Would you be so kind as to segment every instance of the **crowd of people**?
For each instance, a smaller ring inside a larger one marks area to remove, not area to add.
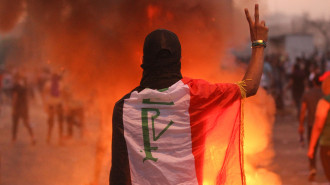
[[[307,58],[304,54],[300,57],[296,57],[294,62],[289,61],[290,59],[288,55],[274,54],[265,56],[262,79],[260,85],[269,93],[274,97],[276,104],[277,109],[283,109],[285,105],[285,100],[287,99],[284,94],[288,94],[291,96],[290,100],[293,100],[295,107],[296,105],[297,115],[299,115],[301,104],[302,96],[305,91],[313,87],[313,79],[315,75],[323,73],[330,70],[330,51],[321,56],[316,52]],[[284,93],[289,91],[291,93]]]
[[[329,138],[329,131],[322,131],[329,129],[329,105],[329,92],[330,84],[325,82],[326,78],[330,79],[330,51],[320,57],[316,52],[309,57],[302,56],[296,58],[294,63],[290,66],[289,58],[284,55],[269,55],[265,57],[261,86],[274,97],[277,109],[284,109],[285,105],[294,105],[299,123],[298,131],[300,138],[301,145],[305,145],[305,134],[307,137],[307,141],[309,145],[309,151],[308,155],[309,159],[309,181],[314,181],[316,174],[316,164],[318,143],[318,139],[320,136],[323,144],[321,155],[321,159],[324,167],[325,174],[330,182]],[[323,121],[319,121],[320,113]],[[313,136],[313,131],[318,133]],[[323,102],[322,106],[319,106],[320,102]]]
[[[83,137],[84,133],[84,109],[83,102],[74,96],[73,92],[70,88],[69,84],[65,82],[65,75],[64,71],[52,71],[47,68],[43,68],[35,70],[27,70],[16,68],[18,69],[2,70],[0,73],[0,116],[3,106],[11,106],[12,124],[12,142],[15,143],[17,139],[18,125],[19,127],[21,121],[27,130],[31,139],[31,144],[35,145],[37,141],[35,137],[34,132],[31,126],[31,108],[37,106],[32,106],[32,104],[38,104],[38,99],[43,108],[47,118],[46,122],[47,126],[46,142],[50,145],[53,132],[54,126],[58,126],[59,135],[58,136],[58,144],[64,144],[66,140],[73,138],[73,133],[74,127],[77,127],[80,133],[80,137]]]

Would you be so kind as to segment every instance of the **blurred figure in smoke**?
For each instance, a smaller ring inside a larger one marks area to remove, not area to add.
[[[264,61],[263,72],[261,79],[260,85],[268,92],[266,93],[270,93],[271,91],[272,84],[273,80],[272,73],[272,67],[269,61],[269,56],[266,56]]]
[[[294,66],[293,71],[291,75],[290,80],[288,84],[287,88],[291,88],[291,92],[296,108],[298,117],[299,117],[301,104],[301,99],[304,92],[305,86],[305,74],[300,65],[299,60],[301,59],[297,59],[297,63]]]
[[[249,24],[252,44],[252,56],[246,73],[241,84],[211,84],[203,80],[199,80],[182,77],[181,70],[181,45],[177,36],[171,31],[160,29],[153,31],[145,38],[143,50],[143,75],[139,86],[116,103],[113,115],[112,160],[112,165],[110,175],[110,185],[147,184],[203,184],[203,163],[206,137],[215,126],[223,129],[218,138],[221,142],[217,144],[226,149],[221,153],[224,157],[221,170],[215,180],[219,184],[245,184],[245,177],[242,167],[241,129],[240,120],[241,111],[240,106],[241,98],[248,97],[256,94],[259,85],[263,67],[263,54],[268,31],[264,21],[259,22],[259,14],[258,5],[255,5],[255,22],[251,18],[247,9],[244,10]]]
[[[10,104],[12,97],[13,78],[11,72],[9,70],[5,70],[4,75],[3,73],[2,84],[2,90],[4,94],[4,103]]]
[[[328,72],[328,75],[322,83],[322,90],[325,95],[322,99],[320,99],[317,105],[317,109],[316,109],[314,125],[313,127],[311,139],[309,147],[308,156],[311,160],[315,158],[315,148],[317,144],[318,139],[320,139],[320,156],[325,174],[329,182],[330,182],[330,76]]]
[[[321,83],[319,79],[320,75],[315,75],[313,81],[313,88],[303,94],[300,115],[300,123],[298,131],[300,131],[299,132],[302,139],[305,131],[304,126],[304,125],[306,110],[307,110],[308,119],[307,126],[307,135],[308,143],[310,142],[311,134],[315,118],[315,114],[318,101],[323,97],[323,94],[321,88]],[[314,180],[316,172],[316,166],[315,153],[313,159],[309,159],[309,167],[310,169],[309,180],[312,181]],[[316,151],[317,145],[316,145],[314,150]]]
[[[24,77],[19,73],[17,73],[14,78],[14,82],[12,90],[12,117],[13,121],[12,140],[14,144],[16,141],[17,136],[18,124],[19,120],[22,119],[24,125],[27,129],[30,135],[31,139],[31,143],[34,145],[36,141],[35,140],[32,129],[29,123],[29,118],[28,97],[28,87],[26,78]]]
[[[283,77],[285,76],[285,72],[283,68],[283,63],[281,63],[279,54],[278,56],[273,57],[272,65],[273,77],[273,89],[274,97],[276,104],[276,108],[281,109],[282,109],[284,105],[283,98]]]
[[[49,68],[44,67],[43,68],[39,68],[37,73],[37,78],[36,76],[37,80],[36,79],[37,83],[37,88],[40,94],[41,93],[42,93],[47,82],[50,78],[51,73],[50,72],[48,69]]]
[[[62,144],[63,140],[63,120],[64,118],[63,111],[62,92],[61,75],[57,74],[58,73],[53,73],[51,76],[50,80],[45,86],[43,94],[43,100],[47,114],[48,131],[47,134],[47,143],[49,144],[50,142],[52,131],[54,124],[55,117],[57,117],[57,121],[59,126],[59,144]]]
[[[73,131],[74,127],[76,127],[80,129],[80,137],[82,138],[84,134],[84,109],[83,102],[78,100],[73,97],[73,93],[72,92],[69,88],[65,88],[63,92],[63,99],[64,113],[67,126],[67,135],[70,140],[73,136]]]

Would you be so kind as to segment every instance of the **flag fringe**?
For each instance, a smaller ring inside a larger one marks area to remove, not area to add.
[[[247,86],[246,83],[246,80],[252,80],[253,79],[248,79],[241,81],[237,82],[236,84],[239,86],[241,94],[241,116],[240,133],[240,159],[241,167],[242,181],[242,185],[246,185],[246,180],[244,168],[244,103],[246,96],[246,91],[245,87]]]

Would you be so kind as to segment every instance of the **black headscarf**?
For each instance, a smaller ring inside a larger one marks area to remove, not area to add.
[[[159,89],[166,88],[177,82],[178,80],[182,79],[181,70],[181,45],[178,38],[175,33],[164,29],[158,29],[148,34],[146,38],[145,38],[143,50],[143,63],[141,66],[143,69],[143,75],[140,84],[141,87],[155,89]]]

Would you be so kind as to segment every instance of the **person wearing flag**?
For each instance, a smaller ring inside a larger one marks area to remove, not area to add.
[[[181,70],[181,44],[175,33],[164,29],[158,29],[148,34],[144,41],[143,52],[143,61],[142,65],[143,73],[140,85],[126,95],[116,103],[113,113],[112,154],[112,163],[109,182],[110,185],[127,185],[131,184],[146,185],[168,184],[173,185],[182,184],[201,185],[206,183],[203,177],[204,164],[205,160],[212,160],[205,157],[206,148],[205,143],[210,134],[217,134],[216,148],[222,152],[217,161],[221,164],[216,176],[211,184],[245,184],[243,156],[243,130],[241,110],[241,99],[255,95],[258,89],[263,67],[263,56],[268,34],[268,29],[263,21],[259,21],[259,9],[256,3],[254,19],[253,21],[247,9],[244,10],[249,24],[252,47],[252,56],[247,70],[241,82],[236,84],[224,83],[212,84],[204,80],[182,77]]]

